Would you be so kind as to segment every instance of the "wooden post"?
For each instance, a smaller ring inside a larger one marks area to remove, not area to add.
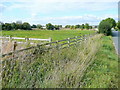
[[[57,39],[56,43],[56,45],[57,43],[56,48],[59,49],[59,46],[58,41]]]
[[[13,37],[9,36],[9,42],[11,42],[12,38]]]
[[[28,42],[29,38],[25,37],[27,38],[25,38],[26,42]]]
[[[68,47],[70,47],[70,38],[68,38]]]
[[[50,36],[49,38],[49,42],[52,42],[52,38]]]
[[[17,42],[15,40],[13,47],[13,51],[15,51],[17,46]]]
[[[76,43],[77,45],[77,40],[78,36],[75,36]]]
[[[52,39],[53,38],[49,37],[50,47],[51,45]]]

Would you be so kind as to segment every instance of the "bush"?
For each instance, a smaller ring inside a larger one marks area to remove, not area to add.
[[[112,33],[111,29],[112,29],[111,25],[108,21],[104,20],[102,20],[99,25],[99,33],[102,33],[108,36],[108,35],[112,35]]]

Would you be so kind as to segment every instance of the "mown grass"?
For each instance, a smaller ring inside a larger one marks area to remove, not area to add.
[[[34,38],[38,38],[47,39],[51,37],[53,41],[58,40],[67,39],[65,38],[71,37],[78,36],[86,34],[94,33],[96,31],[86,30],[54,30],[56,31],[48,30],[26,30],[28,31],[24,30],[16,30],[12,31],[2,31],[2,35],[11,35],[13,37],[23,37]]]
[[[82,88],[118,88],[118,57],[115,51],[115,48],[114,48],[112,40],[110,36],[106,36],[102,37],[102,47],[100,47],[100,48],[96,55],[96,59],[95,59],[93,64],[87,69],[86,73],[83,78],[82,81],[83,83]]]

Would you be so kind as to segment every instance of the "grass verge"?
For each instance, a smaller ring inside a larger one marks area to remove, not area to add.
[[[83,78],[81,82],[83,83],[82,88],[118,88],[118,57],[115,51],[115,48],[114,48],[112,40],[110,36],[103,36],[102,39],[102,45],[96,55],[96,57],[93,64],[87,69],[86,73]]]

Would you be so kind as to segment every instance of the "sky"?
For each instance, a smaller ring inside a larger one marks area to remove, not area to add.
[[[0,21],[2,21],[4,23],[8,22],[10,23],[18,21],[27,22],[28,22],[32,25],[33,24],[40,24],[44,25],[48,23],[50,23],[60,25],[74,25],[79,24],[88,23],[91,25],[98,25],[100,21],[104,19],[109,17],[115,19],[117,22],[118,20],[118,2],[119,0],[81,0],[0,0]]]

